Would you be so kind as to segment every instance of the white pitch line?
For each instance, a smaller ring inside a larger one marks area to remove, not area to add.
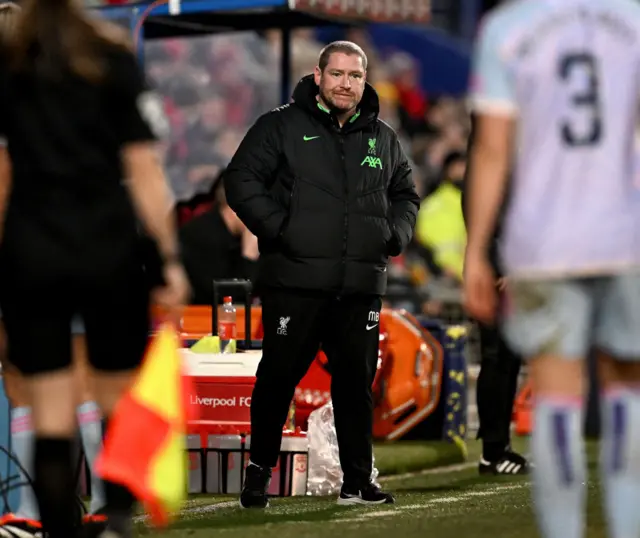
[[[408,506],[413,506],[423,508],[429,507],[430,505],[456,503],[470,498],[481,497],[487,497],[496,495],[506,491],[522,489],[529,486],[529,483],[524,483],[520,484],[517,484],[501,486],[497,486],[491,489],[479,491],[471,491],[451,496],[434,498],[421,505],[414,505],[400,506],[397,508],[406,510]]]
[[[398,514],[398,510],[386,510],[384,511],[380,511],[372,512],[367,514],[363,514],[357,518],[353,518],[356,519],[360,519],[365,517],[368,518],[384,517],[396,515]]]
[[[516,484],[492,487],[494,488],[478,491],[470,491],[451,496],[435,498],[420,504],[400,505],[393,510],[375,511],[364,513],[354,517],[334,519],[332,522],[346,523],[351,522],[361,522],[368,519],[382,517],[394,516],[403,511],[420,510],[426,509],[433,505],[442,504],[451,504],[458,503],[473,498],[494,496],[506,491],[522,489],[530,486],[529,483]]]
[[[444,474],[463,471],[477,466],[478,462],[466,462],[464,463],[456,464],[440,467],[433,468],[429,469],[401,474],[384,476],[377,478],[379,482],[393,481],[422,476]]]
[[[209,505],[199,506],[182,509],[179,516],[192,515],[200,515],[210,513],[222,509],[235,507],[239,507],[239,503],[238,499],[233,501],[227,501],[209,504]],[[134,517],[134,522],[145,522],[149,519],[147,515],[143,515]]]

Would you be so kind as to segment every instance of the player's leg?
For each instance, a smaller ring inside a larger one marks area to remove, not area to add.
[[[373,457],[372,449],[373,423],[373,403],[372,386],[377,368],[379,344],[379,326],[381,306],[381,297],[356,296],[342,298],[334,303],[324,323],[323,348],[327,356],[331,373],[331,393],[341,466],[344,476],[343,486],[338,500],[339,504],[373,504],[394,503],[393,495],[381,491],[371,480]]]
[[[80,310],[85,326],[88,355],[94,378],[93,390],[108,431],[109,421],[117,404],[134,380],[137,369],[142,362],[148,341],[150,327],[149,310],[149,292],[142,271],[135,266],[118,274],[110,275],[109,279],[94,279]],[[136,498],[124,485],[104,480],[105,504],[104,513],[107,517],[107,532],[116,537],[129,537],[132,532],[132,517]]]
[[[557,280],[532,282],[511,282],[509,296],[510,307],[504,318],[505,332],[511,345],[530,360],[530,375],[534,397],[534,426],[531,441],[531,451],[536,464],[532,471],[535,506],[539,526],[544,538],[579,538],[583,535],[584,518],[586,463],[584,450],[583,429],[584,359],[588,351],[594,298],[594,282],[590,280]]]
[[[104,489],[102,481],[95,471],[95,465],[97,457],[102,446],[102,438],[103,432],[101,411],[94,397],[92,372],[88,362],[84,325],[80,317],[74,317],[71,328],[73,337],[73,349],[74,369],[76,377],[76,383],[80,402],[77,409],[77,416],[83,450],[90,472],[90,479],[91,499],[88,513],[85,517],[85,522],[103,523],[106,518],[102,512],[105,505]]]
[[[11,450],[19,466],[20,495],[19,502],[14,513],[5,514],[0,520],[0,526],[8,529],[10,533],[14,527],[32,534],[41,531],[41,526],[38,505],[31,482],[34,474],[34,436],[32,424],[30,404],[24,381],[19,371],[8,361],[4,325],[0,323],[0,362],[2,366],[2,374],[5,393],[11,409]]]
[[[250,460],[240,501],[242,508],[265,508],[268,504],[266,495],[272,470],[276,465],[280,450],[283,428],[296,387],[311,365],[320,347],[320,335],[319,326],[326,303],[322,297],[305,295],[283,290],[265,290],[261,295],[264,333],[261,359],[256,375],[256,381],[252,395],[251,408],[251,437]]]
[[[34,450],[34,488],[44,529],[51,538],[67,538],[73,535],[76,524],[76,517],[74,472],[75,466],[72,456],[72,447],[76,429],[75,412],[76,399],[71,361],[71,337],[69,328],[71,316],[66,314],[62,298],[51,303],[56,305],[55,309],[34,309],[25,292],[3,302],[3,312],[7,336],[10,362],[21,372],[31,405],[33,429],[35,433]],[[47,343],[46,352],[42,351],[42,341]]]
[[[602,304],[598,317],[595,338],[599,351],[602,417],[601,468],[605,492],[605,504],[611,538],[624,538],[640,535],[640,446],[640,275],[626,275],[610,279],[602,291]]]

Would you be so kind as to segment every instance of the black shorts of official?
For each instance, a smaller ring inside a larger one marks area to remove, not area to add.
[[[8,361],[24,375],[33,375],[68,369],[72,364],[72,338],[71,323],[74,316],[79,316],[84,322],[89,361],[95,370],[105,372],[122,372],[135,369],[141,364],[147,345],[150,326],[150,313],[149,286],[141,267],[133,266],[92,278],[50,275],[37,281],[6,269],[0,270],[0,306],[7,337]]]

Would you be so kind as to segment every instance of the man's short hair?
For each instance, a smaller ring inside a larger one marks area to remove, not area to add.
[[[358,45],[349,41],[336,41],[329,44],[323,48],[319,56],[318,65],[322,73],[329,63],[330,57],[333,53],[340,52],[349,55],[358,55],[362,60],[363,67],[365,71],[367,70],[368,60],[364,50]]]

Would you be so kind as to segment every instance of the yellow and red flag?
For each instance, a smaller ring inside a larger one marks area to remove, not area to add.
[[[104,479],[124,485],[143,503],[154,525],[166,526],[178,512],[187,495],[188,459],[186,443],[187,421],[198,419],[188,414],[194,413],[197,407],[189,405],[189,397],[195,390],[183,369],[183,361],[179,351],[179,338],[175,328],[168,324],[161,326],[151,342],[134,384],[118,404],[110,420],[102,452],[97,463],[97,471]]]

